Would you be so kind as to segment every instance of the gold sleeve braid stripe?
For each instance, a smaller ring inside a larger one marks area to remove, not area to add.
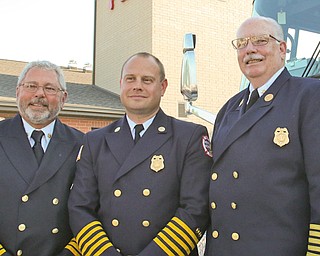
[[[319,256],[320,254],[317,253],[317,254],[309,252],[307,252],[306,256]]]
[[[307,256],[313,256],[320,255],[320,225],[318,224],[310,224],[309,236],[308,243],[308,249]]]
[[[81,254],[87,256],[96,255],[100,255],[110,247],[114,245],[110,242],[104,230],[103,229],[102,224],[98,221],[92,221],[82,228],[76,237],[76,240],[81,252],[83,253]]]
[[[2,245],[0,243],[0,255],[4,255],[2,254],[6,253],[6,251]]]
[[[72,254],[72,255],[77,256],[81,256],[81,254],[80,249],[79,249],[75,238],[73,238],[65,247],[65,249],[69,250]]]
[[[189,255],[191,251],[195,248],[199,240],[193,231],[180,219],[174,216],[171,220],[163,230],[159,232],[156,238],[154,238],[154,242],[168,255],[179,255],[177,256]]]

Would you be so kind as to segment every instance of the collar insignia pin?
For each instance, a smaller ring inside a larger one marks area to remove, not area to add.
[[[166,128],[162,126],[160,126],[159,128],[158,126],[158,130],[161,134],[162,133],[166,131]]]
[[[265,101],[267,102],[272,101],[274,97],[273,94],[267,94],[264,98]]]

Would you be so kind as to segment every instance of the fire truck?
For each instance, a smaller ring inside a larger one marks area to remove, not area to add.
[[[282,27],[284,32],[284,38],[287,43],[286,66],[289,72],[294,76],[320,78],[320,0],[253,0],[253,7],[252,16],[262,16],[274,18]],[[196,42],[196,34],[186,34],[184,38],[183,56],[181,72],[181,77],[180,90],[186,102],[185,107],[187,114],[193,114],[213,124],[215,119],[215,115],[207,111],[194,106],[192,103],[197,100],[198,92],[196,74],[196,68],[195,55],[194,51]],[[249,83],[243,75],[239,90],[246,88]]]

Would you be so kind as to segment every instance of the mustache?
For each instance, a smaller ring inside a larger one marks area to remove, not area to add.
[[[261,60],[264,59],[262,58],[264,57],[258,54],[251,54],[246,56],[245,55],[244,62],[246,63],[252,60],[258,60],[256,59]]]
[[[48,106],[48,103],[46,99],[44,98],[34,98],[36,99],[32,99],[29,104],[39,104],[44,106]]]

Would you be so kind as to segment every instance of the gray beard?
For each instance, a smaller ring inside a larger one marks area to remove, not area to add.
[[[60,110],[56,109],[50,113],[49,109],[43,112],[35,112],[32,110],[28,108],[24,111],[23,111],[25,115],[29,118],[32,123],[37,124],[41,124],[46,123],[55,119],[57,116],[59,112],[59,111]]]

